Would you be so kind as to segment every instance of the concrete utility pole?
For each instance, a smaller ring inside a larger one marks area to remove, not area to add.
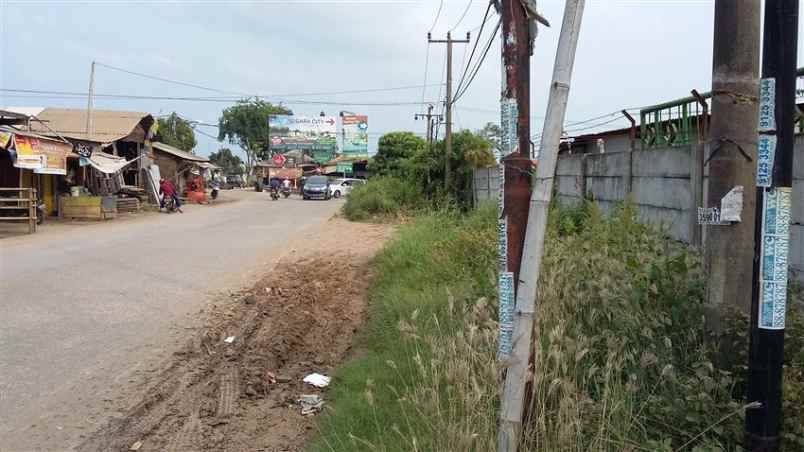
[[[86,126],[86,134],[88,139],[91,139],[94,135],[94,128],[92,114],[93,105],[94,89],[95,71],[95,67],[96,63],[93,61],[91,64],[91,69],[89,86],[88,93],[87,119]]]
[[[422,114],[418,113],[414,115],[414,120],[426,119],[426,130],[427,150],[429,151],[433,145],[432,141],[433,121],[434,118],[439,120],[442,119],[443,115],[437,114],[431,114],[434,107],[433,105],[428,105],[428,110],[427,114]]]
[[[467,32],[465,40],[455,40],[451,38],[451,32],[447,32],[447,40],[433,40],[428,32],[428,41],[431,43],[445,43],[447,46],[447,73],[446,96],[446,102],[445,107],[446,111],[445,136],[445,191],[449,191],[450,181],[450,158],[452,155],[452,71],[452,62],[453,44],[468,44],[470,41],[470,34]]]
[[[714,37],[710,137],[709,154],[705,160],[709,168],[707,207],[712,211],[721,209],[721,200],[735,187],[743,187],[742,212],[740,221],[707,226],[704,265],[708,280],[705,311],[707,332],[716,338],[723,330],[723,317],[729,308],[737,308],[748,314],[751,302],[751,283],[754,231],[755,191],[750,188],[754,186],[756,147],[757,106],[760,29],[760,2],[753,0],[715,0]],[[726,355],[719,353],[718,361]]]
[[[790,232],[796,109],[797,51],[799,0],[766,0],[765,5],[762,75],[760,83],[757,162],[757,212],[755,218],[752,303],[747,398],[748,402],[759,402],[760,406],[746,410],[746,428],[744,446],[749,452],[774,452],[780,449],[782,383]]]
[[[498,451],[517,451],[520,439],[526,387],[530,364],[530,354],[539,276],[549,209],[560,141],[562,135],[571,78],[585,1],[581,0],[566,0],[564,15],[555,61],[549,100],[542,136],[539,159],[534,186],[530,196],[521,262],[521,272],[517,279],[512,348],[503,392]],[[528,152],[524,144],[520,134],[520,152]],[[504,39],[508,40],[508,34],[504,33]],[[528,140],[529,131],[523,139]]]

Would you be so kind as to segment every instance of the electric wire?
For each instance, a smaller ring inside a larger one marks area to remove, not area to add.
[[[454,31],[462,22],[466,16],[473,2],[473,0],[469,0],[469,1],[458,21],[450,30],[450,31]]]
[[[462,74],[457,88],[456,93],[460,91],[460,90],[463,85],[467,72],[468,66],[470,66],[472,62],[478,45],[482,37],[483,31],[486,23],[487,23],[490,11],[492,4],[491,0],[488,5],[482,22],[481,23],[479,32],[476,38],[468,61],[466,65],[462,69]]]
[[[437,24],[441,14],[444,2],[444,0],[440,0],[439,8],[438,8],[436,16],[433,23],[428,32],[429,33],[431,33],[435,28]]]
[[[452,102],[454,104],[466,93],[477,75],[482,65],[485,60],[492,45],[496,37],[500,27],[501,21],[498,21],[496,26],[494,30],[491,35],[487,45],[479,61],[478,61],[472,74],[461,92],[456,94],[456,95]]]

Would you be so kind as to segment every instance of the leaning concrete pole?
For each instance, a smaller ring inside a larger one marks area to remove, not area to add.
[[[708,212],[722,211],[724,197],[735,188],[742,187],[742,206],[741,221],[716,221],[705,226],[706,241],[705,245],[704,268],[708,279],[705,310],[707,331],[714,339],[724,330],[724,316],[730,308],[736,308],[748,314],[751,307],[755,200],[755,167],[758,113],[758,85],[760,30],[760,2],[755,0],[715,0],[712,92],[709,155],[704,158],[709,171],[707,205]]]
[[[567,0],[560,34],[542,139],[538,165],[531,195],[521,265],[514,318],[513,347],[506,376],[501,411],[501,421],[498,446],[498,451],[516,451],[520,441],[526,383],[528,373],[539,275],[543,252],[549,206],[551,199],[560,138],[562,134],[573,66],[585,0]]]

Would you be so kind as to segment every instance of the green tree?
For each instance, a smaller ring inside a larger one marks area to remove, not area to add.
[[[246,169],[250,172],[258,156],[267,151],[269,146],[269,129],[268,120],[270,115],[290,115],[292,111],[280,105],[275,105],[259,99],[250,100],[246,99],[240,101],[235,105],[224,110],[219,120],[219,141],[227,140],[230,144],[235,144],[242,148],[246,155]]]
[[[491,144],[493,153],[497,154],[501,152],[501,140],[502,132],[500,127],[497,123],[489,122],[484,125],[484,127],[477,131],[477,135],[479,135],[487,140]]]
[[[410,132],[393,132],[382,135],[378,142],[377,152],[370,164],[370,170],[377,174],[382,175],[392,174],[401,176],[405,169],[410,163],[410,159],[425,148],[426,144],[425,140]]]
[[[210,161],[222,168],[225,174],[242,174],[243,170],[242,165],[243,163],[240,157],[232,153],[232,151],[228,148],[224,147],[215,152],[211,153],[209,157]]]
[[[158,128],[156,136],[158,141],[188,152],[192,152],[197,143],[193,130],[189,122],[183,119],[174,112],[164,118],[158,118]]]

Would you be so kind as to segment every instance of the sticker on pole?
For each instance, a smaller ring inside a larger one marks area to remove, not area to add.
[[[760,80],[759,93],[759,111],[758,132],[770,132],[776,130],[775,111],[775,100],[776,78],[765,78]]]
[[[516,99],[510,98],[504,98],[501,102],[501,147],[503,156],[509,155],[516,150],[518,141],[517,133],[518,107]]]
[[[762,218],[761,253],[759,319],[758,325],[760,329],[775,330],[785,329],[786,304],[788,275],[789,241],[789,228],[791,216],[791,187],[780,187],[769,190],[765,194]]]
[[[497,256],[498,272],[501,273],[507,271],[508,257],[507,249],[508,245],[508,241],[507,232],[508,228],[507,219],[504,215],[504,182],[505,178],[504,165],[502,164],[498,166],[500,173],[500,184],[498,192],[498,212],[497,235]]]
[[[777,142],[777,138],[775,135],[759,134],[757,149],[758,150],[757,161],[757,168],[756,183],[758,187],[771,187],[772,183],[772,173],[774,164]]]
[[[499,293],[498,310],[499,333],[497,358],[500,362],[510,356],[512,349],[514,322],[515,296],[514,293],[514,276],[512,272],[500,272],[498,279],[498,289]]]
[[[698,223],[702,225],[729,225],[740,222],[743,205],[744,186],[735,186],[722,198],[720,207],[702,208],[698,208]]]

